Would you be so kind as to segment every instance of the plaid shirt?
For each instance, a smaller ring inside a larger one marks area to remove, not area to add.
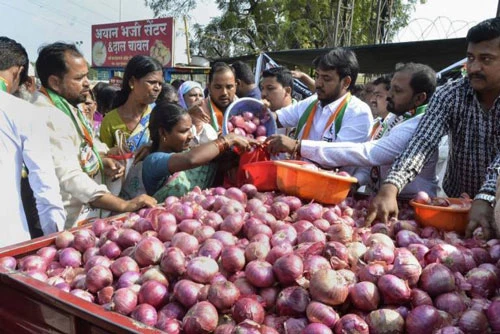
[[[388,176],[384,182],[393,184],[400,190],[420,172],[430,154],[438,147],[441,138],[448,133],[450,142],[447,170],[443,182],[443,189],[449,197],[457,197],[462,193],[467,193],[472,197],[479,193],[495,195],[496,189],[496,182],[500,168],[500,98],[496,99],[491,109],[487,111],[483,110],[474,91],[470,85],[468,78],[462,78],[438,89],[429,103],[426,113],[423,117],[413,137],[406,148],[395,161]]]

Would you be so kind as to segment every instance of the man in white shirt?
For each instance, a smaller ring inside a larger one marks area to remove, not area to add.
[[[0,236],[0,247],[31,239],[29,229],[21,199],[21,187],[20,183],[23,162],[29,170],[29,182],[34,192],[38,212],[43,233],[48,234],[62,230],[66,218],[59,190],[59,184],[54,171],[54,167],[50,151],[50,144],[47,129],[38,110],[29,103],[10,95],[16,92],[27,77],[28,61],[28,56],[24,48],[18,43],[11,39],[4,37],[0,37],[0,175],[2,175],[2,186],[0,190],[0,218],[2,222],[2,232]]]
[[[315,85],[316,93],[310,97],[295,104],[276,111],[278,125],[282,127],[296,127],[295,139],[330,142],[364,142],[368,140],[373,119],[369,106],[356,97],[351,95],[349,91],[355,83],[359,70],[359,66],[355,55],[352,51],[342,48],[335,48],[326,54],[314,60],[313,64],[316,69]],[[267,142],[269,152],[273,154],[284,153],[297,154],[297,140],[283,135],[275,135],[268,138]]]
[[[59,180],[63,202],[68,215],[65,226],[67,228],[73,227],[83,216],[86,203],[92,207],[117,212],[124,212],[135,211],[145,206],[152,206],[156,204],[156,199],[143,194],[127,202],[111,194],[105,185],[96,183],[93,178],[99,170],[102,174],[106,168],[119,174],[116,162],[101,155],[93,138],[92,129],[81,112],[76,106],[85,100],[85,96],[89,90],[88,69],[86,61],[74,44],[54,43],[44,47],[40,50],[36,65],[37,72],[42,84],[41,90],[36,94],[34,104],[44,107],[49,116],[47,124],[49,130],[51,149],[57,176]]]
[[[303,140],[298,145],[302,157],[329,168],[348,166],[374,167],[371,174],[374,184],[374,190],[378,190],[378,183],[386,177],[395,158],[403,151],[416,129],[425,111],[426,104],[436,89],[436,79],[435,72],[427,65],[412,63],[407,63],[397,69],[391,81],[387,106],[389,113],[378,132],[374,134],[373,140],[364,143],[342,142],[336,142],[332,143]],[[414,181],[406,185],[400,193],[400,197],[411,198],[419,191],[426,191],[432,196],[436,195],[437,187],[436,166],[438,155],[437,149],[430,157],[423,168]]]

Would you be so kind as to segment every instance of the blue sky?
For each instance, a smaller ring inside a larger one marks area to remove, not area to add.
[[[90,61],[91,49],[91,25],[118,22],[120,17],[120,2],[121,4],[121,21],[143,20],[153,17],[152,11],[145,7],[144,0],[0,0],[0,14],[2,18],[2,30],[0,34],[13,38],[25,46],[32,61],[36,60],[37,50],[40,45],[60,40],[72,42],[81,42],[81,48],[86,58]],[[427,0],[426,4],[417,6],[410,25],[397,36],[397,41],[405,41],[442,38],[463,37],[470,26],[482,20],[496,15],[498,0],[476,0],[472,1],[444,0]],[[218,11],[213,0],[202,0],[191,14],[190,24],[195,22],[206,25],[212,16],[218,16]],[[183,24],[178,24],[175,58],[176,62],[185,62],[185,39],[183,33]],[[469,3],[465,7],[462,3]]]

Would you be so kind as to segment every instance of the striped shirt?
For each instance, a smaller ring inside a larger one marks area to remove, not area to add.
[[[500,100],[498,96],[491,109],[487,111],[483,110],[474,91],[470,85],[468,78],[463,78],[439,88],[431,99],[426,112],[408,145],[395,161],[384,183],[394,184],[400,190],[420,172],[426,160],[438,147],[441,138],[448,133],[450,145],[447,167],[443,182],[443,189],[449,197],[457,197],[462,193],[467,193],[472,197],[479,193],[495,195],[496,189],[496,182],[500,168]]]

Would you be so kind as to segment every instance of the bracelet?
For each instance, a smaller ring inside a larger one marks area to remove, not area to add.
[[[221,137],[214,141],[214,143],[217,147],[219,151],[219,155],[228,150],[229,148],[229,142],[223,137]]]
[[[291,154],[292,158],[297,160],[298,159],[300,158],[300,152],[301,142],[300,140],[296,140],[296,142]]]

